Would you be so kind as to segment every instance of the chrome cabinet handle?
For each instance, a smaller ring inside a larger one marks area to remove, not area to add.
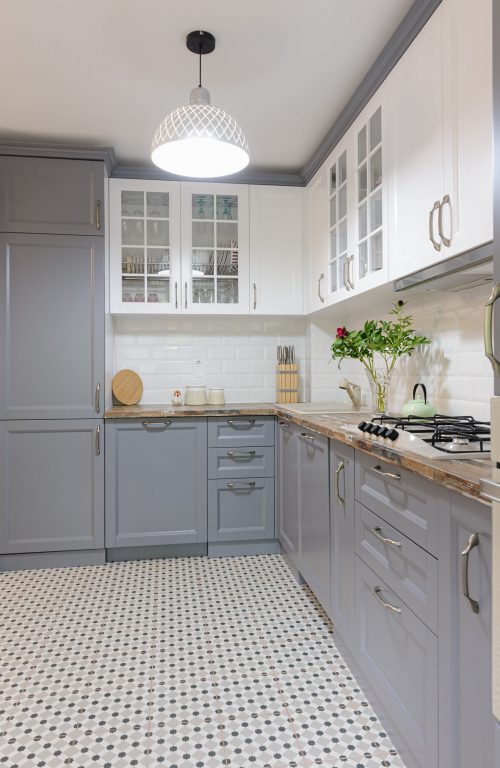
[[[187,310],[187,282],[185,282],[185,307]]]
[[[230,458],[251,458],[255,457],[256,453],[255,449],[250,451],[243,452],[231,451],[227,451],[227,456]]]
[[[301,433],[301,437],[312,442],[313,441],[315,440],[315,436],[310,435],[306,433]]]
[[[165,420],[157,421],[143,420],[142,422],[143,426],[147,428],[152,427],[158,429],[162,429],[172,424],[172,420]]]
[[[351,263],[354,264],[354,255],[352,255],[348,258],[347,263],[347,280],[348,284],[350,287],[350,289],[354,290],[354,284],[350,276],[351,272],[350,271],[350,267]]]
[[[461,575],[462,595],[468,600],[472,613],[479,613],[479,605],[477,601],[470,597],[468,579],[468,571],[469,555],[472,549],[479,545],[479,538],[477,533],[472,533],[469,537],[468,542],[464,550],[462,551],[460,556],[461,560]]]
[[[434,233],[434,218],[435,212],[440,210],[440,201],[435,201],[432,209],[429,214],[429,238],[435,250],[440,251],[441,249],[441,243],[435,240]]]
[[[231,489],[237,490],[242,489],[246,489],[255,487],[256,483],[255,481],[250,481],[247,483],[241,483],[227,482],[227,487]]]
[[[280,426],[283,426],[289,429],[291,428],[291,424],[289,422],[281,421],[279,423]]]
[[[101,427],[99,425],[96,427],[95,438],[95,452],[97,456],[100,456],[101,451],[100,446],[100,431]]]
[[[94,404],[96,413],[100,413],[100,383],[97,383],[95,389],[95,400]]]
[[[335,472],[335,493],[336,497],[341,504],[345,506],[345,497],[340,496],[340,473],[345,470],[345,463],[342,459],[339,463]]]
[[[318,279],[317,295],[322,304],[323,303],[325,302],[325,298],[321,295],[321,282],[325,277],[324,273],[321,273]]]
[[[175,282],[175,307],[177,310],[178,306],[178,284],[179,283]]]
[[[382,592],[383,590],[381,586],[377,586],[372,589],[376,598],[381,604],[385,608],[395,613],[401,614],[403,610],[385,601],[382,597]]]
[[[451,201],[450,197],[447,193],[443,198],[443,199],[439,206],[438,221],[438,232],[444,246],[449,247],[451,246],[451,231],[450,234],[450,238],[448,238],[444,235],[443,228],[443,219],[442,215],[443,207],[447,203],[449,207],[451,216]]]
[[[500,296],[500,283],[498,283],[493,286],[492,292],[488,301],[485,305],[484,324],[484,348],[486,357],[489,359],[495,374],[500,375],[500,361],[495,357],[493,341],[493,319],[494,305],[496,301]]]
[[[97,199],[96,204],[96,229],[99,231],[101,228],[101,222],[100,213],[101,201]]]
[[[398,474],[385,471],[379,466],[378,465],[371,468],[372,472],[373,472],[384,477],[385,477],[396,480],[401,480],[401,475]]]
[[[348,260],[343,261],[342,276],[342,280],[344,288],[348,291],[350,290],[350,286],[348,282],[347,275]]]
[[[402,543],[396,540],[389,538],[383,536],[381,527],[377,526],[378,527],[371,528],[370,531],[373,535],[383,543],[399,548],[402,546]]]
[[[257,304],[257,294],[256,283],[253,283],[253,308],[255,311]]]
[[[237,421],[233,419],[227,419],[227,424],[232,425],[238,425],[247,424],[251,425],[256,423],[256,419],[252,418],[254,419],[249,419]]]

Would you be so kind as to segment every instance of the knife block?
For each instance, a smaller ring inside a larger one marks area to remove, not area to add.
[[[276,385],[277,395],[276,399],[277,403],[294,403],[298,402],[298,364],[278,364],[276,372]]]

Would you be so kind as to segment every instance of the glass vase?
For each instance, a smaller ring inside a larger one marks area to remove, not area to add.
[[[384,367],[379,369],[375,369],[373,373],[367,370],[367,374],[371,391],[372,403],[372,409],[373,415],[387,414],[389,411],[389,405],[390,387],[392,376],[392,370],[389,374]]]

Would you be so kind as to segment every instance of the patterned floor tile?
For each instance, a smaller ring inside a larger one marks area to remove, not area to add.
[[[2,601],[0,608],[0,768],[91,768],[222,768],[311,768],[315,766],[355,768],[405,768],[334,644],[333,627],[308,587],[298,584],[281,555],[208,559],[203,557],[129,562],[95,566],[0,574]]]

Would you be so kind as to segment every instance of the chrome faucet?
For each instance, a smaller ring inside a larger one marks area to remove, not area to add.
[[[358,385],[351,382],[344,378],[339,382],[339,388],[346,391],[352,403],[352,405],[355,409],[359,409],[361,405],[361,387]]]

